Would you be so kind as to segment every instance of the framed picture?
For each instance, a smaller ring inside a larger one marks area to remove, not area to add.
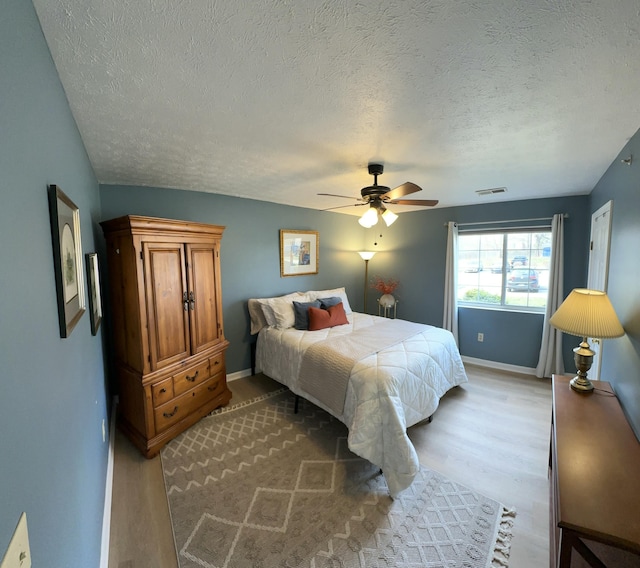
[[[86,310],[85,297],[79,210],[57,185],[50,185],[48,189],[52,236],[54,268],[56,284],[60,334],[62,338],[68,337]]]
[[[86,261],[88,288],[89,307],[92,335],[96,335],[102,319],[102,309],[98,259],[97,253],[89,253],[85,255]]]
[[[318,274],[319,248],[319,235],[317,231],[301,231],[280,229],[280,259],[281,277],[314,274]]]

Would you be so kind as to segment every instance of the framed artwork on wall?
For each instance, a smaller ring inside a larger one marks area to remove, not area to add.
[[[281,277],[302,275],[317,274],[319,265],[319,233],[316,231],[306,231],[290,230],[280,229],[280,261]]]
[[[64,193],[57,185],[50,185],[48,190],[53,252],[54,270],[56,285],[60,334],[62,338],[68,337],[86,310],[82,255],[79,209]]]
[[[96,335],[102,319],[102,309],[98,257],[97,253],[89,253],[85,255],[86,261],[88,287],[89,309],[92,335]]]

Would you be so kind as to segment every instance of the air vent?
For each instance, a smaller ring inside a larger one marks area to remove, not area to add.
[[[477,194],[481,196],[488,195],[503,193],[507,191],[507,187],[497,187],[499,188],[494,188],[479,190],[476,191]]]

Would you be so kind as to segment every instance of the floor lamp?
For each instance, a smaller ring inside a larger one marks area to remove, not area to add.
[[[364,290],[363,313],[366,313],[367,303],[368,278],[368,263],[371,258],[376,254],[372,251],[359,251],[358,253],[365,262],[365,271],[364,286]]]

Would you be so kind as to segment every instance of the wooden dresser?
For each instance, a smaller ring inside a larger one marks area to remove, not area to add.
[[[580,567],[584,566],[617,568],[640,567],[640,445],[624,415],[619,403],[609,384],[601,381],[593,381],[596,390],[588,394],[574,392],[569,386],[570,376],[554,375],[553,380],[553,405],[550,460],[551,504],[550,564],[552,568]]]
[[[226,383],[225,351],[228,346],[223,328],[219,250],[224,227],[140,216],[126,216],[101,223],[107,244],[109,304],[115,367],[119,392],[118,425],[147,458],[156,455],[163,445],[217,407],[227,404],[232,397]]]

